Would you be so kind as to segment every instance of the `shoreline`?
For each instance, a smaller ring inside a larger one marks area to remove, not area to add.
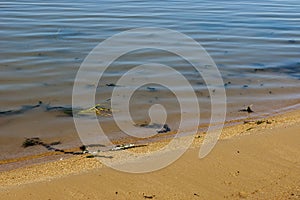
[[[300,103],[295,105],[291,106],[265,114],[254,113],[246,117],[242,117],[238,119],[228,120],[224,122],[225,133],[220,134],[220,139],[228,138],[242,134],[238,132],[246,132],[250,133],[253,128],[249,122],[249,126],[246,126],[244,122],[249,121],[266,120],[275,118],[278,119],[282,116],[288,115],[295,112],[294,110],[300,110]],[[55,151],[47,151],[41,147],[42,152],[30,155],[26,155],[21,157],[12,158],[0,160],[0,165],[3,169],[0,169],[0,173],[37,164],[42,164],[51,161],[51,162],[56,161],[70,157],[70,155],[65,155],[62,153]],[[126,144],[130,143],[143,144],[161,144],[160,147],[168,141],[173,138],[176,133],[175,131],[171,131],[171,132],[160,134],[150,138],[135,140],[137,139],[125,138],[117,139],[113,140],[113,144]],[[209,124],[203,124],[198,127],[198,132],[195,139],[199,139],[200,136],[203,139],[205,131]],[[78,147],[64,148],[62,150],[69,151],[80,151],[79,146]],[[241,130],[235,131],[228,134],[227,128],[229,130],[231,126],[233,129],[243,127],[248,127],[245,129],[241,128]],[[199,147],[199,141],[197,141],[198,145]],[[280,124],[282,121],[280,118]],[[200,140],[200,144],[201,142],[204,140]],[[195,140],[194,143],[195,146]]]
[[[283,195],[285,199],[288,191],[288,197],[300,197],[300,178],[300,167],[299,169],[300,157],[299,153],[300,131],[300,112],[299,109],[267,118],[227,127],[225,127],[217,144],[211,153],[203,159],[198,159],[197,154],[205,133],[198,133],[195,138],[193,143],[186,153],[178,160],[169,166],[156,172],[137,175],[119,172],[103,166],[96,158],[86,158],[86,155],[74,156],[44,163],[40,163],[0,173],[1,187],[0,194],[6,195],[7,199],[19,199],[11,197],[12,192],[17,196],[30,191],[32,195],[36,189],[48,184],[52,187],[57,189],[55,185],[64,182],[72,183],[70,180],[76,179],[75,183],[80,185],[79,177],[84,179],[91,178],[92,174],[99,174],[107,173],[110,175],[105,175],[107,182],[111,176],[115,181],[115,178],[120,176],[120,180],[127,181],[131,177],[148,177],[145,179],[151,182],[151,173],[154,177],[153,180],[160,179],[156,175],[165,172],[167,177],[169,173],[175,173],[174,170],[178,173],[182,170],[186,171],[188,179],[182,177],[182,183],[195,182],[189,173],[197,173],[198,168],[196,166],[183,164],[191,162],[210,167],[201,167],[201,170],[206,170],[208,174],[201,174],[199,178],[209,179],[209,174],[218,175],[223,181],[222,187],[226,188],[233,184],[235,178],[243,174],[245,177],[233,194],[232,198],[240,198],[252,196],[261,195],[267,198],[269,194],[263,194],[264,189],[271,190],[269,187],[257,190],[252,188],[256,182],[263,184],[264,178],[271,183],[279,180],[276,173],[280,173],[284,180],[287,182],[283,191],[272,191],[277,195]],[[158,149],[168,143],[168,141],[161,141],[152,143],[145,147],[133,149],[134,152],[146,152],[150,150]],[[153,186],[153,194],[157,189],[156,196],[159,199],[168,199],[167,196],[163,196],[161,189]],[[238,164],[231,156],[242,155]],[[239,170],[234,172],[230,171],[231,165],[238,166]],[[205,195],[195,191],[195,195],[191,197],[206,197]],[[175,199],[183,198],[187,193],[181,192]],[[263,177],[252,177],[252,172],[254,175],[265,173]],[[44,187],[47,195],[53,195],[51,191]],[[135,198],[134,194],[123,194],[127,197]],[[214,170],[219,170],[227,175],[225,177]],[[112,189],[115,182],[110,182],[108,188]],[[222,197],[228,196],[226,191],[222,190]],[[107,194],[102,194],[107,198],[117,194]],[[252,167],[248,166],[247,162],[256,163]],[[137,185],[133,184],[133,190],[139,190]],[[247,179],[248,174],[252,182],[251,185]],[[216,182],[212,181],[212,184],[220,185],[219,181]],[[252,193],[247,190],[248,187],[253,189]],[[140,179],[136,179],[137,182],[143,185]],[[258,163],[263,161],[267,158],[267,163]],[[222,167],[223,161],[227,167]],[[98,185],[101,184],[92,178]],[[38,191],[36,195],[42,195]],[[243,171],[248,171],[245,175]],[[270,176],[266,173],[270,171]],[[273,179],[276,174],[276,180]],[[294,193],[289,192],[291,189]],[[166,189],[171,189],[166,186]],[[140,193],[139,196],[143,197]]]

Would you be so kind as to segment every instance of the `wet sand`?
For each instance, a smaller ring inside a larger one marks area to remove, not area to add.
[[[253,199],[300,199],[300,193],[300,148],[299,144],[300,140],[300,112],[297,110],[266,119],[247,121],[246,123],[228,127],[224,129],[221,138],[211,153],[203,159],[198,159],[199,146],[203,138],[203,133],[198,133],[192,146],[182,157],[169,166],[161,170],[144,174],[132,174],[119,172],[104,166],[93,158],[88,159],[84,156],[73,156],[57,161],[37,164],[13,170],[0,173],[1,187],[0,194],[3,199],[238,199],[242,198]],[[137,148],[133,150],[143,152],[164,145],[163,141],[156,143],[152,143],[144,148]]]
[[[149,2],[129,1],[120,2],[116,5],[110,1],[104,2],[56,2],[59,4],[32,2],[2,2],[0,16],[1,20],[0,43],[0,79],[1,83],[0,88],[0,160],[16,158],[44,153],[43,148],[35,151],[25,151],[20,146],[25,138],[32,137],[46,138],[50,140],[60,139],[65,148],[76,147],[80,142],[72,118],[54,110],[48,111],[41,106],[18,114],[6,113],[6,111],[15,111],[27,105],[34,105],[41,101],[46,105],[62,107],[70,107],[72,103],[72,93],[76,74],[84,59],[100,42],[122,31],[136,27],[152,27],[169,28],[186,34],[201,44],[212,57],[222,75],[227,96],[227,120],[243,119],[247,116],[237,110],[252,103],[257,114],[273,114],[273,112],[300,103],[300,64],[299,59],[300,45],[299,23],[294,20],[299,18],[298,11],[300,7],[299,1],[293,0],[286,2],[271,1],[259,3],[255,0],[233,4],[220,0],[216,2],[207,1],[186,3],[174,2],[172,6],[160,1],[155,4]],[[86,89],[96,89],[96,104],[110,105],[113,87],[122,76],[138,65],[150,63],[160,63],[171,67],[186,77],[194,89],[199,101],[201,113],[201,124],[209,122],[211,98],[217,93],[209,94],[203,75],[195,71],[194,67],[182,57],[166,51],[145,48],[119,57],[105,72],[98,83],[86,83]],[[175,131],[180,117],[179,107],[172,91],[157,84],[150,84],[139,88],[133,96],[131,105],[133,118],[136,122],[149,120],[148,109],[155,104],[164,105],[168,114],[168,125]],[[120,139],[123,135],[110,117],[99,120],[110,137]],[[88,79],[95,80],[101,77],[97,71],[91,71]],[[169,73],[164,74],[160,71],[157,76],[173,80]],[[106,48],[105,53],[114,55],[115,49]],[[188,88],[181,84],[176,90],[183,92]],[[127,41],[132,44],[138,42],[135,37]],[[130,90],[131,86],[125,84],[121,89]],[[184,12],[178,18],[178,10]],[[187,101],[192,101],[191,97],[186,96]],[[135,9],[142,5],[144,9]],[[155,42],[164,42],[164,38]],[[144,41],[152,39],[147,36]],[[177,42],[174,47],[178,47]]]

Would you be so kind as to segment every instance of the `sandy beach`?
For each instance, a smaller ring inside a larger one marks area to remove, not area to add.
[[[34,1],[1,1],[0,6],[0,82],[0,200],[35,200],[152,199],[156,200],[175,199],[275,199],[300,199],[300,10],[300,0],[238,1],[219,0],[215,1],[82,1]]]
[[[9,171],[1,172],[0,176],[1,184],[0,194],[2,199],[136,199],[238,199],[242,198],[249,199],[300,199],[300,124],[300,112],[297,110],[276,116],[227,127],[223,131],[222,136],[213,150],[208,156],[202,159],[197,158],[203,132],[196,136],[194,143],[182,157],[168,167],[151,173],[135,174],[120,172],[104,166],[96,158],[87,158],[83,155],[70,157],[55,161],[32,165]],[[165,142],[149,144],[146,148],[156,148]],[[137,151],[146,151],[142,148]]]

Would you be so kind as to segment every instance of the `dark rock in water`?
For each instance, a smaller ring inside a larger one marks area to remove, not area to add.
[[[294,44],[297,42],[294,40],[288,40],[289,43]]]
[[[239,110],[241,112],[246,112],[250,113],[254,112],[251,108],[251,106],[248,106],[247,108]]]
[[[166,133],[171,131],[171,130],[167,124],[164,124],[163,128],[160,130],[156,132],[158,133]]]
[[[153,87],[149,87],[148,85],[147,89],[148,91],[153,92],[157,91],[157,89]]]
[[[249,113],[254,112],[251,108],[252,107],[248,106],[246,111]]]
[[[255,72],[260,71],[265,71],[265,69],[259,68],[255,68],[254,70]]]
[[[83,145],[79,147],[81,149],[79,150],[86,151],[86,147],[87,146]]]
[[[231,81],[229,81],[223,85],[225,86],[225,87],[231,84]]]
[[[41,143],[40,138],[36,137],[34,138],[26,138],[22,145],[22,147],[26,148],[26,147],[38,145]]]
[[[106,84],[106,86],[111,87],[115,87],[116,85],[117,84],[110,83],[108,84]]]

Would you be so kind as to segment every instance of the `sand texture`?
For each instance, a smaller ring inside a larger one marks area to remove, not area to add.
[[[88,159],[83,156],[76,156],[59,161],[34,165],[14,170],[3,172],[0,175],[1,180],[0,199],[93,199],[300,199],[300,134],[299,111],[269,119],[275,123],[252,123],[254,128],[248,129],[249,123],[226,128],[224,132],[224,139],[219,140],[212,152],[206,157],[202,159],[198,159],[199,146],[197,142],[179,159],[168,167],[158,171],[142,174],[133,174],[116,171],[102,165],[95,159]],[[228,134],[234,130],[243,133],[229,138]]]

